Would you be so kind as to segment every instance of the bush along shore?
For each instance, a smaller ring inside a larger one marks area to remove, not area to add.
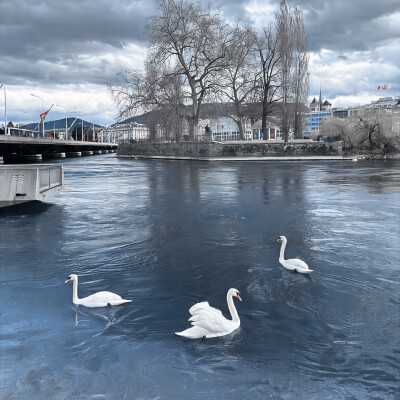
[[[216,142],[212,141],[208,142],[159,142],[137,141],[122,141],[118,146],[117,157],[124,158],[155,158],[178,159],[209,160],[219,160],[276,159],[343,159],[343,154],[341,142],[322,142],[304,141],[278,142]]]

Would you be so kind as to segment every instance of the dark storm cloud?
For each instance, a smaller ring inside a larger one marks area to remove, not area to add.
[[[386,0],[382,1],[370,0],[339,0],[331,1],[309,0],[290,1],[291,6],[297,5],[303,12],[308,36],[310,50],[318,52],[322,48],[341,51],[363,51],[378,47],[386,41],[400,37],[400,14],[395,18],[395,14],[400,12],[400,0]]]
[[[296,7],[302,11],[311,54],[310,71],[311,93],[317,93],[321,85],[331,99],[338,98],[337,105],[343,106],[358,103],[368,102],[382,94],[376,92],[377,86],[383,83],[389,83],[392,89],[384,94],[398,96],[400,85],[400,0],[286,0],[290,7]],[[223,9],[225,13],[231,12],[232,18],[251,19],[256,20],[260,24],[271,22],[274,18],[274,13],[279,10],[280,0],[260,0],[234,1],[234,7],[230,9],[231,2],[227,0],[216,0],[216,4]],[[257,11],[270,13],[258,17]]]
[[[80,64],[79,55],[95,56],[121,49],[128,43],[135,43],[140,46],[145,46],[145,26],[149,15],[154,14],[155,10],[153,2],[122,0],[115,2],[108,0],[72,0],[68,1],[52,0],[15,0],[7,2],[0,2],[0,31],[1,77],[2,81],[17,77],[22,80],[41,80],[46,71],[36,71],[31,67],[41,61],[54,66],[68,66],[75,71]],[[89,81],[95,82],[98,77],[90,78],[90,65],[83,66],[82,74],[83,82]],[[69,74],[61,68],[54,77],[59,82],[69,79]]]
[[[92,112],[107,114],[113,106],[104,85],[113,80],[122,66],[140,67],[146,52],[147,41],[145,30],[148,19],[157,12],[157,0],[0,0],[0,83],[7,87],[7,97],[10,109],[19,105],[20,99],[25,98],[24,108],[37,107],[37,99],[33,105],[29,93],[33,91],[54,102],[59,101],[70,110],[79,107],[75,104],[84,90],[94,95],[85,104],[86,108],[96,109]],[[317,93],[322,82],[324,89],[331,98],[346,94],[369,93],[380,84],[390,83],[397,91],[400,87],[400,0],[286,0],[290,7],[298,7],[303,13],[311,53],[310,71],[311,91]],[[279,10],[280,0],[199,0],[203,5],[222,12],[227,19],[251,21],[255,24],[266,25],[273,21],[275,12]],[[359,77],[355,86],[353,76]]]
[[[40,80],[49,75],[49,71],[35,70],[39,62],[45,63],[53,73],[52,79],[60,83],[67,81],[82,67],[74,81],[95,83],[99,80],[99,71],[84,63],[79,55],[94,56],[121,51],[129,42],[145,48],[146,44],[145,28],[148,18],[156,12],[156,0],[120,0],[116,2],[108,0],[14,0],[0,2],[0,81],[18,80],[23,81]],[[397,25],[388,19],[391,14],[400,11],[400,0],[338,0],[332,1],[310,0],[287,0],[291,7],[299,7],[303,12],[311,51],[317,52],[324,48],[340,52],[342,56],[347,52],[374,48],[388,40],[400,36],[400,21]],[[234,19],[249,19],[246,9],[258,5],[273,4],[277,10],[281,0],[271,0],[267,2],[252,0],[215,0],[210,7],[222,10],[225,16]],[[103,73],[114,73],[108,64]]]
[[[400,37],[400,0],[287,0],[287,4],[291,7],[297,7],[303,12],[310,50],[318,52],[323,48],[342,51],[362,51],[376,47],[388,40]],[[247,19],[246,8],[256,4],[260,5],[267,4],[275,5],[276,10],[279,10],[280,0],[259,1],[237,0],[215,0],[212,4],[214,8],[219,8],[234,18]],[[389,18],[397,12],[397,18]]]

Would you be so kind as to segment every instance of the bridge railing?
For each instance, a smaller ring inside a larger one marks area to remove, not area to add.
[[[51,132],[44,132],[44,134],[41,132],[25,129],[12,127],[8,127],[10,128],[7,128],[7,135],[16,137],[20,137],[41,138],[53,138],[53,133]]]
[[[7,131],[8,131],[7,134],[11,136],[22,137],[37,137],[35,138],[41,137],[41,133],[30,130],[17,128],[8,128]]]
[[[13,127],[8,127],[6,136],[21,137],[31,138],[46,139],[56,139],[72,141],[81,142],[79,141],[96,142],[113,143],[117,144],[117,139],[115,135],[105,135],[97,134],[96,140],[89,140],[87,133],[83,137],[84,140],[79,139],[81,138],[75,139],[73,138],[70,132],[68,132],[68,138],[65,137],[65,130],[48,130],[43,133],[36,130],[30,130],[21,128]]]

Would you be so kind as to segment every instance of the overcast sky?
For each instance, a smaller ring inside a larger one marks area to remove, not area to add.
[[[42,110],[42,101],[31,94],[42,97],[45,110],[54,103],[63,107],[54,106],[48,119],[56,119],[74,115],[101,124],[109,125],[115,121],[116,111],[108,92],[106,86],[123,66],[136,68],[142,65],[146,52],[145,26],[148,17],[156,14],[156,0],[0,0],[0,85],[5,84],[7,99],[7,120],[15,122],[37,121]],[[310,52],[310,97],[318,97],[321,86],[323,100],[328,99],[336,108],[368,103],[384,96],[400,96],[400,0],[287,0],[288,4],[303,11]],[[213,7],[221,9],[227,19],[246,18],[258,26],[271,22],[281,0],[213,0]],[[0,127],[4,119],[4,86],[0,91]],[[378,92],[377,85],[390,85],[390,89]]]

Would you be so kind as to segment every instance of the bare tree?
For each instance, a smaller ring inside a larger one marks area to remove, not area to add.
[[[393,130],[393,114],[385,109],[366,109],[356,112],[348,118],[327,117],[322,120],[320,130],[321,136],[332,137],[340,136],[343,144],[343,149],[350,152],[357,151],[366,151],[372,153],[384,154],[399,151],[400,147],[400,133]]]
[[[115,81],[109,86],[114,102],[117,106],[119,118],[125,118],[142,113],[147,112],[146,116],[147,118],[146,122],[150,129],[150,139],[155,141],[158,124],[165,131],[166,127],[174,125],[176,129],[176,140],[180,140],[182,128],[179,125],[185,113],[184,100],[184,96],[182,90],[182,83],[179,75],[171,74],[167,67],[159,68],[154,64],[147,62],[146,64],[145,71],[130,70],[125,68],[118,74]],[[147,113],[156,109],[159,113]]]
[[[348,149],[353,149],[356,144],[354,135],[351,134],[351,120],[347,118],[339,118],[331,116],[324,118],[321,122],[319,130],[317,129],[311,133],[310,138],[315,140],[321,137],[325,137],[331,139],[336,139],[341,140],[343,144],[343,148]]]
[[[230,114],[230,116],[238,125],[240,141],[245,139],[244,130],[244,124],[245,120],[249,115],[249,109],[246,103],[254,101],[253,100],[260,73],[257,67],[257,61],[253,49],[255,43],[256,35],[254,31],[249,27],[242,28],[237,25],[232,28],[232,40],[227,47],[227,65],[225,69],[219,72],[216,82],[220,99],[229,101],[234,104],[235,114]]]
[[[374,109],[370,110],[366,110],[354,116],[355,128],[360,137],[359,143],[360,147],[364,147],[373,153],[379,152],[386,154],[394,150],[398,150],[400,147],[400,135],[394,131],[392,122],[393,116],[392,112],[386,109]]]
[[[277,28],[278,50],[280,57],[281,68],[280,69],[281,77],[282,105],[281,109],[282,113],[282,133],[284,141],[288,142],[289,124],[288,106],[291,86],[291,72],[293,59],[294,39],[292,35],[293,29],[293,21],[291,13],[287,5],[285,0],[281,0],[280,13],[276,14]]]
[[[284,141],[287,141],[290,127],[290,120],[293,120],[294,127],[296,136],[301,136],[300,103],[304,101],[308,94],[308,66],[307,43],[307,37],[305,33],[303,20],[301,12],[296,9],[291,9],[286,5],[286,0],[281,0],[280,13],[276,14],[277,27],[278,51],[280,55],[281,71],[282,111],[282,132]],[[294,114],[289,116],[289,102],[295,103]]]
[[[309,81],[308,64],[309,60],[308,47],[308,41],[304,26],[302,14],[297,8],[293,12],[294,43],[293,62],[293,69],[292,88],[294,108],[294,138],[302,138],[302,134],[304,119],[304,114],[302,111],[302,105],[306,104],[309,92]]]
[[[258,99],[260,99],[262,103],[262,110],[261,114],[262,124],[262,132],[266,133],[267,119],[275,103],[283,99],[280,94],[281,84],[280,78],[281,70],[280,59],[281,55],[278,51],[278,46],[277,33],[275,27],[271,26],[262,29],[255,37],[255,51],[258,57],[259,66],[260,72],[258,76],[258,84],[254,93]]]
[[[118,119],[128,118],[138,113],[146,111],[148,105],[147,82],[146,77],[144,72],[139,70],[133,70],[126,68],[122,68],[120,72],[117,75],[115,80],[107,86],[108,87],[115,105],[116,105],[118,113]]]
[[[156,138],[157,129],[164,132],[166,138],[178,140],[182,137],[182,123],[188,124],[190,140],[194,140],[203,104],[220,93],[219,100],[224,99],[233,103],[235,112],[229,114],[237,123],[241,139],[244,139],[244,120],[260,114],[260,101],[262,105],[262,131],[266,133],[267,119],[273,111],[275,103],[282,101],[282,122],[284,138],[288,140],[289,118],[289,101],[295,104],[293,115],[296,134],[301,132],[301,105],[308,92],[308,71],[307,40],[300,11],[291,11],[283,0],[280,14],[276,14],[276,25],[265,28],[256,35],[250,27],[242,28],[225,20],[221,14],[202,9],[200,0],[193,2],[189,0],[159,0],[160,15],[150,18],[147,28],[150,40],[144,71],[123,68],[109,88],[118,110],[119,119],[146,112],[152,140]]]
[[[227,66],[227,47],[232,38],[228,23],[218,14],[202,10],[199,2],[194,3],[184,0],[160,0],[161,15],[151,19],[147,27],[150,38],[150,59],[158,65],[163,65],[167,63],[172,66],[172,74],[181,76],[185,91],[191,111],[188,116],[190,140],[194,140],[194,134],[198,124],[201,106],[207,94],[215,88],[215,76]]]

